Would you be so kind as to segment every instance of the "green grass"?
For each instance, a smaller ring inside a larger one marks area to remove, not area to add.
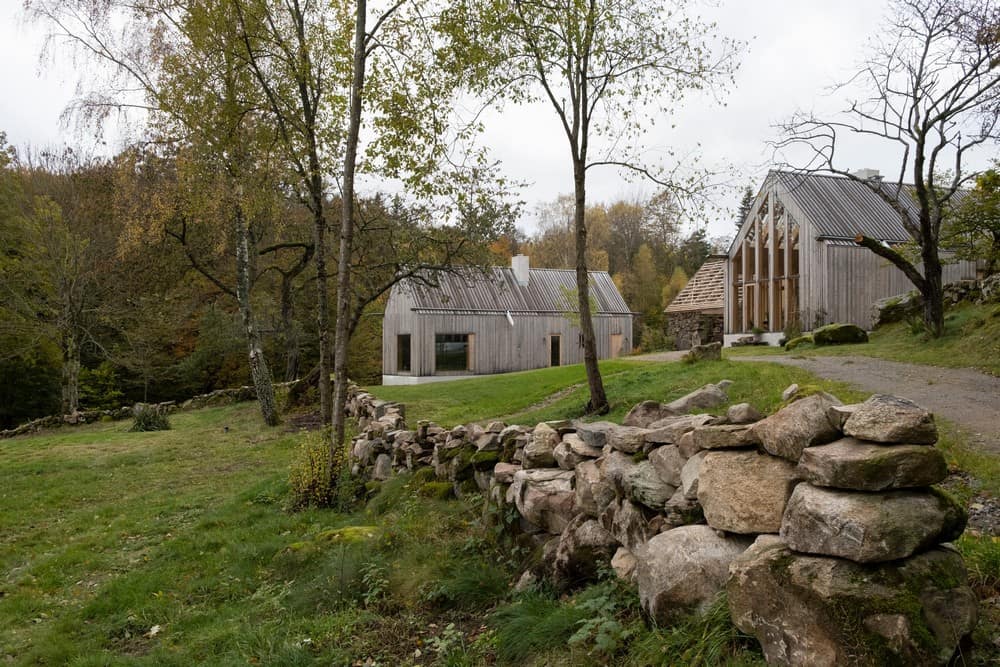
[[[543,420],[580,417],[589,395],[583,365],[574,365],[416,386],[375,386],[367,389],[382,399],[405,402],[407,418],[412,424],[421,419],[433,421],[445,426],[498,419],[513,423],[533,424]],[[840,383],[819,380],[799,369],[771,364],[750,364],[724,361],[710,361],[688,364],[620,359],[601,363],[605,389],[611,403],[611,413],[604,418],[618,422],[637,403],[643,400],[672,401],[706,384],[730,378],[735,384],[727,390],[732,403],[749,402],[762,411],[769,412],[778,406],[783,389],[793,383],[818,384],[847,402],[865,396]]]
[[[935,366],[973,368],[995,375],[1000,375],[1000,304],[982,305],[963,304],[947,310],[944,336],[938,339],[928,338],[920,327],[913,327],[904,322],[887,325],[873,332],[868,343],[817,347],[807,344],[801,345],[792,352],[785,352],[779,348],[767,347],[754,347],[726,349],[725,356],[751,356],[773,354],[790,354],[806,356],[834,356],[859,355]]]
[[[128,424],[99,424],[0,442],[0,662],[18,664],[128,665],[253,664],[346,664],[369,657],[381,664],[401,664],[426,639],[431,621],[465,624],[506,593],[511,574],[482,524],[478,506],[419,498],[406,476],[385,484],[370,507],[345,516],[328,510],[286,511],[288,469],[303,436],[263,426],[253,404],[174,414],[171,431],[127,433]]]

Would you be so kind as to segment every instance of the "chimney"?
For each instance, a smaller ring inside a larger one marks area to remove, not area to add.
[[[881,180],[880,172],[876,169],[866,168],[862,168],[851,173],[851,176],[863,180]]]
[[[529,260],[528,256],[521,254],[512,257],[511,266],[515,279],[520,286],[525,287],[529,284]]]

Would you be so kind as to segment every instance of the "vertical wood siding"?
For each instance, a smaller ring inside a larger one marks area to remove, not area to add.
[[[390,375],[398,374],[396,345],[398,334],[411,334],[411,374],[421,376],[434,375],[436,371],[434,346],[436,334],[473,334],[475,342],[472,348],[472,367],[469,373],[480,374],[499,373],[545,367],[549,365],[549,336],[561,335],[561,352],[564,365],[582,363],[583,357],[579,329],[565,317],[558,315],[512,314],[513,327],[504,314],[465,314],[441,312],[414,312],[404,295],[394,292],[387,303],[383,331],[383,373]],[[599,358],[611,358],[611,336],[616,333],[622,337],[622,355],[632,350],[632,319],[630,315],[595,315],[594,324]]]
[[[871,328],[871,305],[879,300],[916,289],[901,271],[865,248],[845,246],[829,245],[824,243],[826,250],[826,259],[823,265],[827,279],[825,299],[829,322],[849,322],[864,328]],[[965,261],[943,266],[943,284],[965,279],[974,279],[976,275],[975,262]]]

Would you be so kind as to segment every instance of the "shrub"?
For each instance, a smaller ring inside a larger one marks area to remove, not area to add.
[[[329,433],[324,430],[306,439],[301,446],[297,458],[291,466],[289,480],[291,497],[290,504],[292,509],[299,509],[307,507],[329,507],[348,508],[363,490],[359,483],[350,476],[346,448],[341,448],[335,453],[332,472],[330,466]]]
[[[169,430],[170,426],[165,409],[155,405],[138,403],[133,407],[133,423],[130,429],[131,432],[143,432]]]

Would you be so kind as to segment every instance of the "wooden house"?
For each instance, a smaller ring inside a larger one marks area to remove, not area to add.
[[[877,300],[910,291],[915,288],[900,270],[853,241],[859,232],[893,246],[913,241],[901,222],[900,214],[866,183],[840,176],[770,171],[729,250],[725,276],[725,344],[756,329],[762,329],[764,341],[776,343],[788,323],[797,320],[805,331],[830,322],[848,322],[867,329],[871,326],[871,306]],[[976,277],[976,262],[962,261],[944,265],[943,283]],[[855,175],[881,184],[877,171],[865,170]],[[916,209],[906,189],[899,199],[907,208]],[[887,193],[894,186],[884,184]]]
[[[723,317],[725,301],[725,268],[727,255],[710,255],[684,287],[674,298],[665,310],[667,335],[673,339],[675,349],[685,350],[694,345],[712,342],[723,342]]]
[[[385,310],[383,329],[383,384],[409,384],[481,374],[492,374],[583,362],[582,336],[576,322],[576,279],[574,270],[530,269],[527,256],[514,256],[511,268],[495,267],[484,272],[472,270],[438,274],[435,288],[413,280],[399,284],[391,291]],[[598,354],[603,360],[632,352],[632,315],[607,271],[590,272],[590,291]]]

